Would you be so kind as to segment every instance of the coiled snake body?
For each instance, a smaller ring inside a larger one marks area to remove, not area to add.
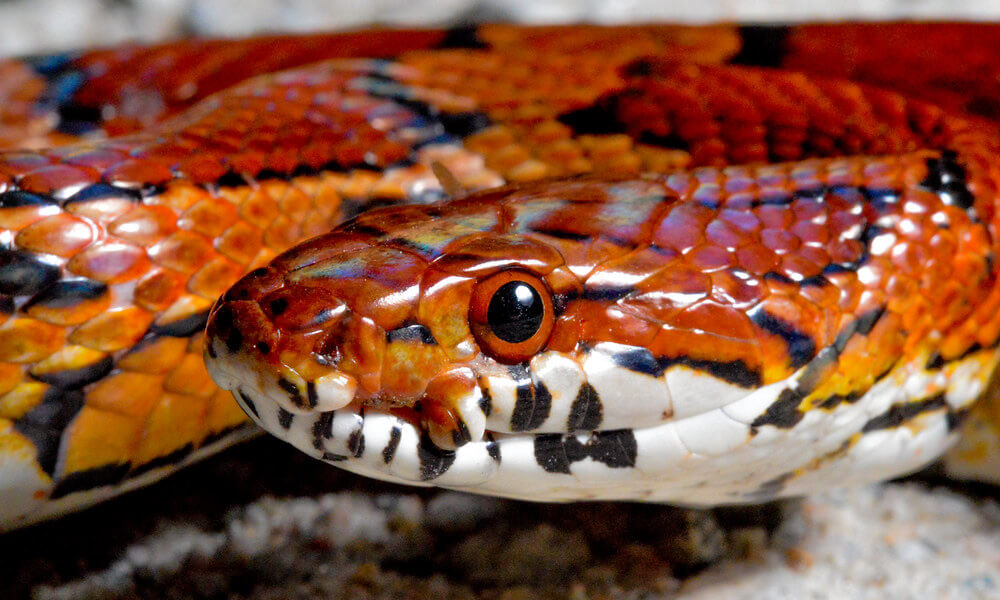
[[[953,443],[959,424],[977,412],[954,467],[961,474],[987,476],[993,402],[976,404],[996,363],[1000,300],[996,260],[998,167],[996,29],[989,26],[898,24],[761,30],[654,26],[609,28],[485,26],[455,31],[392,31],[231,41],[188,42],[7,63],[1,135],[11,149],[0,156],[0,290],[4,312],[0,343],[0,519],[8,528],[77,508],[159,477],[257,431],[244,415],[317,458],[378,478],[538,500],[623,499],[709,504],[755,501],[896,475],[932,461]]]

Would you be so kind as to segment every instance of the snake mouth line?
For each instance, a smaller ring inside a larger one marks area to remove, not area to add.
[[[264,429],[313,457],[362,475],[406,485],[433,486],[532,500],[556,501],[628,499],[696,505],[755,502],[899,474],[919,468],[954,441],[953,419],[971,401],[981,382],[969,375],[995,356],[985,351],[964,361],[955,384],[931,397],[909,396],[898,382],[916,367],[904,364],[853,402],[842,402],[826,411],[811,410],[787,428],[753,424],[781,398],[782,384],[762,387],[744,398],[713,410],[642,427],[563,433],[485,431],[482,438],[449,451],[434,443],[417,419],[391,409],[366,405],[357,399],[338,409],[291,412],[284,408],[283,390],[275,384],[260,386],[247,373],[243,354],[208,360],[209,370],[218,383],[232,392],[243,409]]]

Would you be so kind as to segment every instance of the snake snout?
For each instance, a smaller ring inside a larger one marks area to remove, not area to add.
[[[269,270],[262,269],[249,274],[232,288],[214,307],[208,321],[205,356],[210,375],[222,387],[232,391],[238,397],[249,395],[268,398],[283,410],[292,413],[326,412],[343,408],[354,400],[358,387],[358,379],[338,368],[343,358],[340,345],[330,350],[330,339],[341,339],[353,319],[343,303],[322,290],[302,290],[294,286],[276,284]]]

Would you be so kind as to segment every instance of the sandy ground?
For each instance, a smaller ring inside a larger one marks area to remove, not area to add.
[[[262,439],[230,451],[156,485],[81,514],[0,537],[0,599],[30,597],[42,600],[117,598],[176,599],[437,598],[519,600],[523,598],[587,599],[886,598],[1000,598],[1000,505],[993,490],[936,487],[926,479],[839,491],[804,499],[736,509],[701,511],[640,504],[537,505],[432,490],[420,491],[363,480],[307,458],[274,440]]]

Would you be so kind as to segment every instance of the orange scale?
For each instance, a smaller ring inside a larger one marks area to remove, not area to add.
[[[149,312],[137,307],[126,307],[114,309],[99,315],[79,326],[69,335],[69,341],[76,344],[107,352],[112,352],[124,349],[136,343],[144,334],[153,320],[153,316]]]
[[[761,231],[760,238],[763,245],[776,253],[781,254],[797,250],[800,246],[800,241],[792,232],[784,229],[767,228]]]
[[[381,371],[387,345],[386,332],[371,319],[350,313],[346,318],[337,321],[324,336],[318,339],[313,351],[316,356],[322,358],[327,362],[336,364],[338,369],[354,378],[359,386],[359,392],[371,396],[379,391],[381,384]]]
[[[172,184],[166,188],[164,192],[151,198],[152,202],[158,205],[166,206],[174,210],[179,214],[182,213],[201,201],[210,198],[210,195],[202,188],[186,181]]]
[[[721,336],[709,332],[680,328],[662,327],[648,348],[656,356],[662,358],[723,363],[740,361],[753,370],[758,370],[763,362],[763,358],[755,343]]]
[[[56,325],[65,326],[76,325],[87,321],[108,309],[111,303],[111,296],[106,288],[95,296],[76,299],[69,297],[55,298],[50,302],[43,300],[37,303],[30,302],[21,309],[28,315],[41,321]]]
[[[732,270],[719,270],[710,274],[712,282],[712,290],[711,295],[714,299],[722,304],[736,309],[745,310],[762,300],[767,292],[766,288],[758,278],[750,276],[736,276]]]
[[[142,422],[127,415],[116,414],[84,406],[64,433],[62,445],[62,455],[58,476],[64,477],[91,469],[127,465],[142,430]]]
[[[417,308],[417,321],[429,329],[438,343],[448,350],[471,338],[471,333],[468,320],[468,310],[473,289],[476,284],[476,279],[456,276],[431,267],[425,274],[421,282],[421,295]]]
[[[208,400],[187,395],[164,394],[143,425],[142,435],[133,453],[133,467],[139,467],[155,460],[169,455],[173,452],[198,443],[203,436],[204,421],[208,406]]]
[[[800,220],[792,226],[790,232],[799,239],[802,244],[825,244],[829,242],[830,232],[828,226],[824,224],[818,224],[809,220]]]
[[[734,261],[734,254],[725,248],[708,244],[702,244],[692,249],[684,255],[683,260],[690,266],[703,271],[709,271],[729,267],[733,265]]]
[[[8,229],[16,231],[27,227],[59,211],[58,207],[51,205],[31,205],[20,207],[8,207],[0,208],[0,228]]]
[[[263,243],[262,230],[244,221],[240,221],[235,223],[216,240],[215,247],[220,253],[242,265],[249,263],[259,251]]]
[[[154,324],[158,327],[167,327],[179,321],[186,319],[193,318],[209,311],[215,298],[209,299],[189,294],[184,294],[178,298],[168,307],[155,318]]]
[[[158,375],[128,372],[121,372],[112,374],[95,383],[86,393],[85,402],[86,407],[104,412],[128,416],[142,421],[149,413],[159,400],[163,392],[162,385],[164,378]]]
[[[150,246],[176,230],[176,213],[171,209],[165,206],[149,205],[135,206],[108,225],[109,233],[143,247]]]
[[[790,209],[786,206],[776,205],[765,205],[759,207],[756,211],[756,215],[764,229],[783,230],[790,228],[794,222],[794,219]]]
[[[90,279],[111,284],[115,284],[135,279],[143,275],[148,271],[150,264],[145,251],[140,247],[120,241],[108,240],[94,245],[74,256],[67,264],[67,268],[74,273]]]
[[[320,262],[297,270],[287,275],[288,283],[320,287],[347,303],[351,310],[371,318],[384,329],[394,329],[411,316],[415,310],[419,292],[419,283],[428,263],[415,254],[394,249],[376,246],[363,249],[341,259]]]
[[[27,381],[17,384],[11,389],[4,392],[0,399],[0,419],[18,420],[24,416],[33,409],[40,405],[44,400],[46,393],[50,388],[48,384],[32,381]]]
[[[24,379],[24,372],[21,365],[10,363],[0,363],[0,396],[6,394],[10,391]],[[3,415],[5,419],[11,417]]]
[[[695,203],[684,202],[674,206],[665,217],[661,219],[652,236],[652,243],[663,248],[671,248],[680,252],[688,251],[703,241],[704,235],[704,229],[714,216],[713,211]]]
[[[72,371],[92,367],[107,357],[106,353],[80,346],[69,345],[61,348],[51,355],[33,365],[29,371],[33,377],[44,380],[46,376],[58,374],[67,371]]]
[[[527,236],[499,234],[494,235],[478,236],[460,241],[448,247],[447,253],[434,261],[435,268],[455,275],[484,276],[504,268],[521,267],[543,276],[564,263],[564,259],[554,246]]]
[[[142,343],[129,349],[126,354],[117,359],[116,365],[120,370],[152,374],[165,375],[174,369],[185,356],[187,342],[185,338],[161,336],[148,343]]]
[[[281,252],[289,248],[302,238],[301,227],[286,216],[280,214],[264,231],[263,238],[264,244],[269,248],[277,252]]]
[[[16,363],[27,363],[39,361],[54,353],[62,347],[66,338],[65,330],[61,327],[30,318],[16,318],[6,321],[0,328],[0,361]]]
[[[443,370],[448,363],[446,355],[440,347],[416,342],[393,342],[387,344],[381,367],[381,385],[378,399],[396,405],[412,406],[424,392],[430,380]]]
[[[97,182],[99,178],[97,171],[89,168],[66,165],[53,165],[29,172],[18,179],[18,186],[26,191],[43,195],[51,195],[55,194],[66,196],[89,184]]]
[[[166,377],[163,381],[163,389],[170,393],[206,398],[212,395],[216,388],[206,369],[204,362],[200,354],[186,354],[181,361]]]
[[[707,242],[719,247],[729,249],[735,249],[748,241],[745,234],[735,229],[724,221],[717,219],[709,223],[705,231],[705,237]]]
[[[56,160],[39,153],[31,152],[15,152],[4,153],[3,163],[0,169],[3,173],[15,176],[19,176],[27,173],[56,163]]]
[[[592,289],[613,288],[625,288],[637,285],[644,279],[661,269],[668,268],[672,261],[681,255],[677,252],[667,249],[662,250],[645,247],[635,250],[622,256],[616,257],[602,263],[589,273],[584,283],[584,287]]]
[[[70,257],[89,245],[99,237],[100,232],[96,226],[86,220],[64,213],[60,213],[41,219],[22,229],[15,237],[15,244],[20,248],[36,252],[53,254],[65,257]]]
[[[345,307],[344,302],[325,289],[313,286],[292,284],[271,292],[258,300],[264,312],[279,330],[291,332],[313,331],[329,325],[330,320],[338,318]]]
[[[243,266],[228,259],[217,255],[191,276],[187,284],[187,291],[213,301],[222,295],[244,272]]]
[[[277,218],[280,213],[278,202],[270,195],[265,187],[253,187],[247,197],[240,203],[239,210],[240,216],[251,224],[262,229],[266,228]]]
[[[178,223],[179,227],[213,238],[222,234],[238,219],[238,210],[233,204],[224,199],[216,198],[207,198],[196,203],[179,216]]]
[[[168,269],[154,268],[138,282],[133,292],[133,299],[136,305],[150,311],[158,311],[166,308],[184,291],[185,279],[180,273]]]
[[[67,164],[103,171],[112,167],[122,162],[128,155],[125,153],[103,148],[92,148],[85,150],[79,150],[66,155],[62,160]]]
[[[210,243],[205,237],[199,234],[183,230],[179,230],[151,246],[147,251],[150,259],[159,265],[184,273],[192,273],[214,256],[215,252]]]
[[[819,264],[801,252],[797,252],[792,254],[788,254],[781,257],[781,266],[779,270],[785,276],[797,281],[814,277],[822,274],[823,270],[828,261],[824,260]]]
[[[748,341],[754,341],[756,337],[753,325],[743,311],[730,306],[719,304],[710,300],[704,300],[682,310],[665,323],[670,327],[676,329],[684,329],[703,332],[725,338]]]
[[[137,159],[127,159],[106,169],[103,173],[102,177],[105,182],[132,188],[137,188],[148,185],[162,185],[174,178],[170,170],[165,164],[153,159],[135,158]]]
[[[198,441],[202,442],[206,438],[232,429],[239,426],[249,423],[249,418],[232,396],[230,392],[218,389],[208,401],[205,414],[203,418],[201,437]]]

